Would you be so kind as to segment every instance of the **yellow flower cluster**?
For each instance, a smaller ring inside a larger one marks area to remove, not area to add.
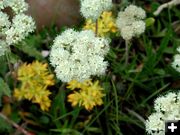
[[[68,96],[68,102],[71,102],[72,106],[76,106],[77,105],[85,107],[85,109],[89,111],[93,109],[94,106],[98,105],[102,105],[103,103],[102,97],[103,97],[106,95],[102,93],[103,88],[99,86],[99,81],[94,82],[94,84],[91,80],[87,80],[83,82],[82,83],[75,80],[73,80],[69,82],[67,88],[74,90],[73,93],[69,95]],[[78,91],[75,90],[76,88]]]
[[[21,86],[20,88],[16,88],[14,92],[14,97],[18,100],[26,99],[31,101],[34,103],[38,103],[43,111],[47,111],[49,108],[51,104],[51,101],[48,96],[52,93],[46,88],[49,86],[50,86],[54,85],[55,81],[54,80],[54,75],[49,73],[48,69],[48,65],[46,64],[41,63],[37,61],[36,61],[31,64],[24,64],[19,67],[17,75],[18,75],[18,80],[21,81]]]
[[[117,31],[117,27],[115,21],[115,20],[112,15],[112,12],[110,12],[104,11],[101,15],[99,19],[98,20],[98,26],[97,35],[102,37],[105,36],[110,33],[116,33]],[[93,30],[95,33],[96,29],[96,23],[94,22],[90,19],[89,18],[86,22],[86,23],[84,27],[84,29],[89,30]]]

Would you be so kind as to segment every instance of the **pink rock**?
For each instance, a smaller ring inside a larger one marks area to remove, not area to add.
[[[27,0],[28,4],[29,2],[29,7],[28,14],[32,16],[35,20],[38,27],[40,29],[45,26],[50,26],[51,24],[55,24],[59,27],[66,25],[67,26],[73,25],[77,24],[80,20],[79,5],[79,1],[77,0]]]

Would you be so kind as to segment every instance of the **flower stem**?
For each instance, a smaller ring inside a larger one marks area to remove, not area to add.
[[[9,70],[9,74],[8,75],[12,76],[14,80],[14,84],[13,82],[14,87],[16,87],[17,81],[17,77],[14,71],[14,68],[12,63],[11,65],[10,57],[8,53],[6,51],[5,54],[6,57]],[[10,46],[9,49],[10,51]]]
[[[10,61],[9,55],[6,51],[5,55],[8,63],[9,71],[10,69],[10,75],[13,71],[13,68]]]
[[[125,40],[125,65],[128,65],[129,55],[129,41],[127,40]]]
[[[13,126],[18,130],[20,131],[25,135],[33,135],[31,133],[27,131],[23,128],[17,124],[13,121],[11,120],[2,113],[0,113],[0,117],[4,119],[6,121]]]

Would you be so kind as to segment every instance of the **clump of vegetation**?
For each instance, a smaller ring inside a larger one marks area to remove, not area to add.
[[[83,18],[82,22],[78,26],[58,28],[54,25],[49,28],[45,28],[40,31],[35,33],[35,23],[32,17],[25,15],[29,5],[23,0],[0,0],[0,104],[0,134],[49,135],[110,135],[139,135],[148,134],[152,135],[163,134],[165,130],[164,125],[165,120],[179,120],[180,101],[179,97],[180,85],[180,51],[179,47],[180,43],[180,21],[179,0],[173,0],[167,3],[163,3],[159,0],[140,1],[138,0],[124,0],[120,2],[113,2],[110,0],[80,0],[80,12]],[[8,7],[13,13],[11,17],[5,12]]]

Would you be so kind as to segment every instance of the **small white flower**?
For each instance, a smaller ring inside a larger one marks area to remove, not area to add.
[[[80,9],[81,14],[87,19],[89,18],[94,20],[98,19],[102,12],[106,10],[110,10],[112,8],[113,4],[112,5],[112,0],[81,0],[81,4]]]
[[[26,37],[27,37],[29,33],[33,32],[35,28],[35,23],[32,18],[33,17],[28,16],[24,14],[19,14],[15,16],[12,21],[12,25],[10,29],[9,29],[5,32],[6,36],[6,41],[9,45],[18,43],[18,42],[22,40]]]
[[[159,97],[155,100],[154,105],[155,110],[158,112],[163,111],[163,112],[168,111],[169,112],[174,110],[175,105],[173,104],[176,104],[176,97],[177,97],[176,93],[170,93],[164,96]]]
[[[146,126],[146,130],[148,134],[153,135],[161,134],[164,135],[165,133],[165,121],[170,120],[180,120],[180,91],[179,91],[176,93],[171,92],[163,96],[159,97],[155,100],[154,105],[155,112],[148,117],[148,119],[145,124]]]
[[[157,135],[155,134],[164,132],[164,126],[165,128],[164,123],[164,115],[161,113],[154,113],[149,116],[147,122],[146,120],[146,124],[145,127],[146,125],[146,130],[148,134],[152,134]]]
[[[124,11],[128,16],[133,18],[140,19],[140,20],[145,18],[146,16],[146,15],[145,11],[141,8],[134,5],[129,5]]]
[[[109,41],[103,38],[95,37],[94,31],[86,30],[79,32],[77,32],[72,29],[69,29],[65,31],[60,35],[55,38],[50,54],[50,60],[51,64],[55,67],[55,71],[58,78],[64,82],[68,82],[74,79],[79,81],[83,81],[90,78],[92,74],[93,75],[102,75],[105,73],[108,63],[104,60],[104,56],[108,53],[109,49]]]
[[[48,50],[45,50],[41,51],[41,54],[44,58],[48,56],[49,55],[49,51]]]
[[[177,95],[177,104],[178,102],[180,106],[180,91]]]
[[[116,22],[117,26],[119,29],[121,33],[121,37],[122,35],[123,39],[128,40],[132,39],[134,37],[138,36],[144,32],[145,30],[145,22],[142,20],[145,19],[146,15],[145,11],[141,8],[134,5],[129,5],[131,6],[128,6],[125,10],[118,13],[118,16]]]
[[[11,7],[15,14],[23,13],[23,12],[27,11],[28,7],[28,4],[24,1],[26,0],[4,0],[4,5],[7,7]]]
[[[0,34],[2,34],[9,28],[11,24],[9,20],[9,16],[7,14],[0,11]]]
[[[172,67],[178,71],[179,72],[180,72],[180,46],[177,50],[179,53],[178,55],[177,53],[174,57],[174,60],[172,64]]]
[[[180,105],[174,105],[174,111],[173,111],[167,114],[169,115],[165,116],[166,118],[166,120],[180,120],[180,112],[179,108],[180,110]]]
[[[134,35],[133,30],[132,32],[132,27],[128,26],[123,26],[125,27],[121,28],[121,35],[123,38],[123,39],[127,40],[131,40]]]
[[[6,44],[7,43],[2,40],[0,40],[0,56],[4,55],[5,53],[5,51],[6,53],[8,49],[8,45]]]
[[[4,9],[4,2],[2,1],[0,1],[0,10]]]
[[[145,23],[142,21],[134,21],[132,24],[132,28],[134,32],[135,37],[136,36],[139,36],[141,34],[145,31]]]

